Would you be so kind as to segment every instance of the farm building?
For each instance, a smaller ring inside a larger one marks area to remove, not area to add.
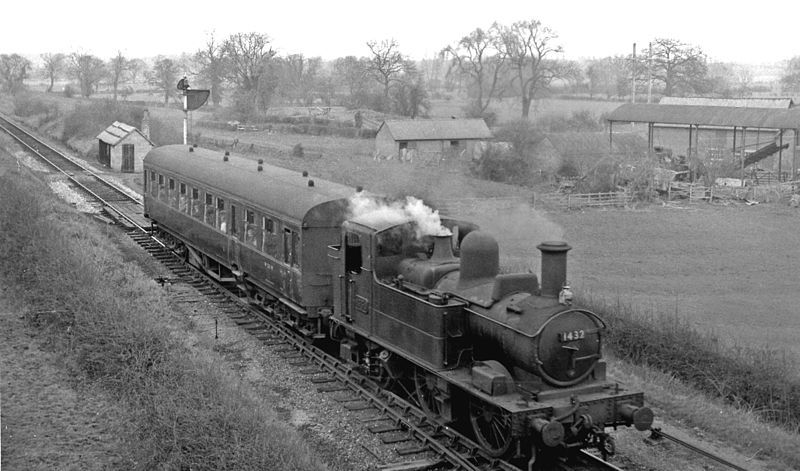
[[[609,146],[608,135],[603,132],[567,132],[565,133],[549,133],[533,147],[532,154],[536,157],[537,169],[547,173],[556,173],[563,164],[570,164],[582,173],[607,158],[617,160],[630,158],[643,157],[647,155],[647,142],[642,135],[631,133],[615,133],[613,144]]]
[[[142,161],[144,157],[154,146],[147,135],[136,128],[121,122],[116,121],[97,136],[99,143],[99,151],[98,160],[103,164],[115,170],[127,173],[142,172]]]
[[[445,119],[443,120],[386,120],[380,126],[376,135],[375,154],[376,158],[398,158],[402,160],[430,160],[435,159],[439,161],[453,158],[470,159],[477,155],[480,143],[484,142],[492,138],[492,133],[482,119]]]
[[[710,173],[730,173],[735,171],[736,175],[717,175],[722,176],[735,176],[741,179],[753,176],[769,181],[776,180],[785,181],[797,178],[797,156],[800,146],[800,109],[789,99],[720,100],[710,99],[664,99],[660,104],[623,104],[608,115],[609,131],[608,142],[613,146],[615,125],[635,123],[647,123],[646,133],[649,149],[653,152],[663,149],[668,149],[681,160],[701,165]]]

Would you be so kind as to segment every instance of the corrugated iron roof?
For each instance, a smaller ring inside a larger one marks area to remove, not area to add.
[[[647,140],[642,135],[631,133],[613,133],[611,152],[609,148],[609,137],[607,132],[568,132],[566,133],[550,133],[545,136],[551,143],[561,157],[572,156],[605,156],[611,154],[647,154]]]
[[[624,104],[607,115],[607,121],[662,123],[661,124],[709,125],[714,126],[780,129],[795,129],[800,128],[800,107],[787,109],[763,108],[747,108],[716,106],[671,105],[661,104]]]
[[[663,97],[659,100],[659,104],[682,105],[709,106],[722,106],[752,108],[767,108],[788,109],[794,105],[792,98],[742,98],[732,99],[718,98],[696,97]]]
[[[378,133],[385,125],[395,140],[450,140],[473,139],[492,139],[492,134],[483,119],[454,119],[434,120],[423,119],[419,120],[385,120],[378,129]]]
[[[111,125],[109,126],[98,135],[96,138],[112,146],[115,146],[133,132],[137,132],[149,142],[151,141],[136,128],[127,124],[117,121],[116,121]]]

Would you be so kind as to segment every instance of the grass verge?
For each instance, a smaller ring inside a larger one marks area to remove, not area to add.
[[[128,458],[141,469],[272,469],[301,470],[326,469],[294,429],[278,421],[274,411],[216,358],[195,355],[165,328],[171,313],[154,282],[143,275],[135,265],[124,262],[118,251],[87,217],[75,212],[49,194],[45,185],[21,168],[0,174],[0,243],[0,277],[7,285],[19,287],[20,302],[32,307],[31,312],[47,312],[48,316],[38,316],[36,320],[48,341],[46,345],[61,356],[78,381],[89,381],[102,387],[129,409],[139,411],[131,421]]]

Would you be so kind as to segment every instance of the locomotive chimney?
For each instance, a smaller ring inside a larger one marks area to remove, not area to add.
[[[432,254],[429,261],[439,263],[454,262],[456,259],[453,253],[451,244],[452,236],[444,235],[436,235],[434,238],[434,245]]]
[[[553,297],[558,297],[560,291],[567,278],[567,252],[573,248],[565,242],[561,241],[547,241],[536,246],[541,252],[541,292],[542,296]]]

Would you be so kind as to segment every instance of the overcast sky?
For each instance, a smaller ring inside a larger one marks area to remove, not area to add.
[[[657,2],[640,0],[559,0],[543,1],[483,0],[371,0],[280,0],[234,1],[141,0],[123,1],[5,0],[1,9],[4,20],[0,24],[0,53],[35,55],[46,52],[86,52],[107,59],[121,51],[127,58],[195,52],[204,45],[211,32],[220,40],[235,32],[256,32],[268,34],[279,54],[301,53],[308,57],[320,56],[329,59],[350,55],[367,56],[366,41],[395,38],[404,54],[415,59],[430,57],[478,27],[487,28],[495,21],[506,24],[522,20],[537,19],[557,32],[566,59],[588,58],[630,53],[634,42],[639,50],[656,37],[672,38],[701,47],[711,60],[755,64],[776,62],[800,55],[800,0],[727,1],[671,0]]]

